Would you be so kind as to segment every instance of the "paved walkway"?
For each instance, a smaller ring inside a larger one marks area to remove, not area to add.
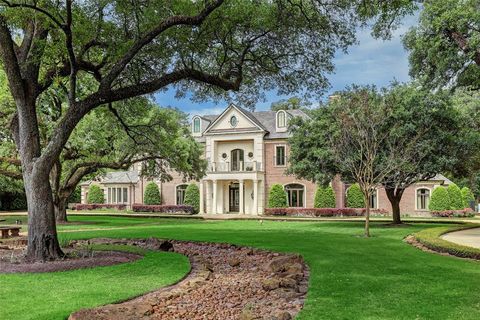
[[[445,234],[441,238],[448,241],[462,245],[468,246],[480,249],[480,228],[471,228],[473,229],[468,229],[449,233]]]

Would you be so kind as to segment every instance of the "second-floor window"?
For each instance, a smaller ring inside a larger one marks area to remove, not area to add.
[[[286,164],[285,146],[276,146],[275,165],[278,166],[285,166]]]
[[[199,118],[195,118],[193,121],[193,132],[196,133],[200,133],[200,120]]]

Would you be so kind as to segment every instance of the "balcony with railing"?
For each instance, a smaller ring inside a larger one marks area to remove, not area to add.
[[[207,172],[254,172],[263,171],[262,164],[261,162],[255,161],[248,162],[242,161],[237,161],[231,162],[225,161],[227,162],[210,162],[208,165]]]

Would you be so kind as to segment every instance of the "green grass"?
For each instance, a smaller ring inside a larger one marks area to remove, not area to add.
[[[441,238],[441,236],[447,233],[462,230],[479,227],[479,224],[467,224],[460,226],[448,227],[444,227],[430,228],[422,230],[414,234],[415,239],[431,250],[452,254],[452,255],[465,258],[480,259],[480,249],[475,248],[462,245],[447,241]]]
[[[69,220],[86,225],[60,226],[60,237],[69,239],[98,237],[143,238],[152,236],[188,240],[222,242],[258,247],[276,251],[301,253],[311,269],[309,289],[305,306],[297,319],[480,319],[480,263],[423,252],[403,242],[404,236],[440,224],[414,224],[408,227],[392,228],[380,223],[373,223],[372,230],[373,238],[363,239],[363,222],[331,222],[223,221],[212,221],[172,219],[153,219],[118,217],[71,216]],[[143,285],[131,280],[140,272],[147,278],[151,271],[154,278],[159,275],[153,269],[133,268],[128,272],[104,273],[106,268],[125,268],[126,265],[88,270],[91,278],[103,273],[107,278],[100,277],[92,282],[66,276],[54,286],[61,294],[54,290],[44,290],[41,279],[49,278],[57,275],[0,275],[0,309],[20,310],[14,314],[17,319],[39,318],[43,309],[52,312],[61,305],[51,302],[59,297],[73,309],[82,307],[78,305],[88,299],[90,304],[103,304],[105,300],[91,292],[108,289],[118,283],[118,287],[107,290],[109,294],[114,294],[116,290],[130,290],[130,286],[140,292]],[[126,228],[111,230],[87,230],[79,232],[71,232],[73,228],[93,227],[99,228]],[[80,294],[73,284],[89,288]],[[10,307],[12,301],[23,308]],[[36,293],[25,295],[26,288]],[[66,309],[55,314],[67,314]],[[144,291],[149,291],[151,287],[144,287]],[[45,301],[49,301],[49,307],[45,307]],[[162,258],[156,263],[164,263]],[[110,301],[117,298],[109,297]]]
[[[175,282],[182,278],[188,271],[190,267],[187,258],[179,254],[159,252],[144,251],[134,247],[116,246],[94,246],[98,250],[125,250],[130,252],[144,254],[143,258],[134,262],[113,266],[82,269],[71,271],[47,273],[7,274],[0,274],[0,319],[66,319],[71,312],[81,309],[124,300]]]

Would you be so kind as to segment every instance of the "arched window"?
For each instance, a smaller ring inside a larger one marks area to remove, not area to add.
[[[430,190],[425,188],[420,188],[422,189],[417,189],[417,210],[427,210],[429,205],[430,195]]]
[[[285,186],[285,189],[287,193],[288,205],[290,207],[303,207],[304,205],[304,200],[305,188],[303,185],[299,184],[289,184]]]
[[[185,192],[188,186],[187,184],[181,184],[183,185],[178,185],[176,188],[176,204],[178,205],[182,205],[184,204]]]
[[[281,110],[277,112],[277,127],[280,128],[285,128],[287,125],[287,121],[286,112],[282,110]]]
[[[239,171],[243,170],[244,160],[244,150],[240,149],[235,149],[231,151],[231,171]]]
[[[196,133],[200,133],[200,129],[201,125],[200,122],[200,118],[196,117],[195,119],[194,117],[193,124],[193,132]]]

